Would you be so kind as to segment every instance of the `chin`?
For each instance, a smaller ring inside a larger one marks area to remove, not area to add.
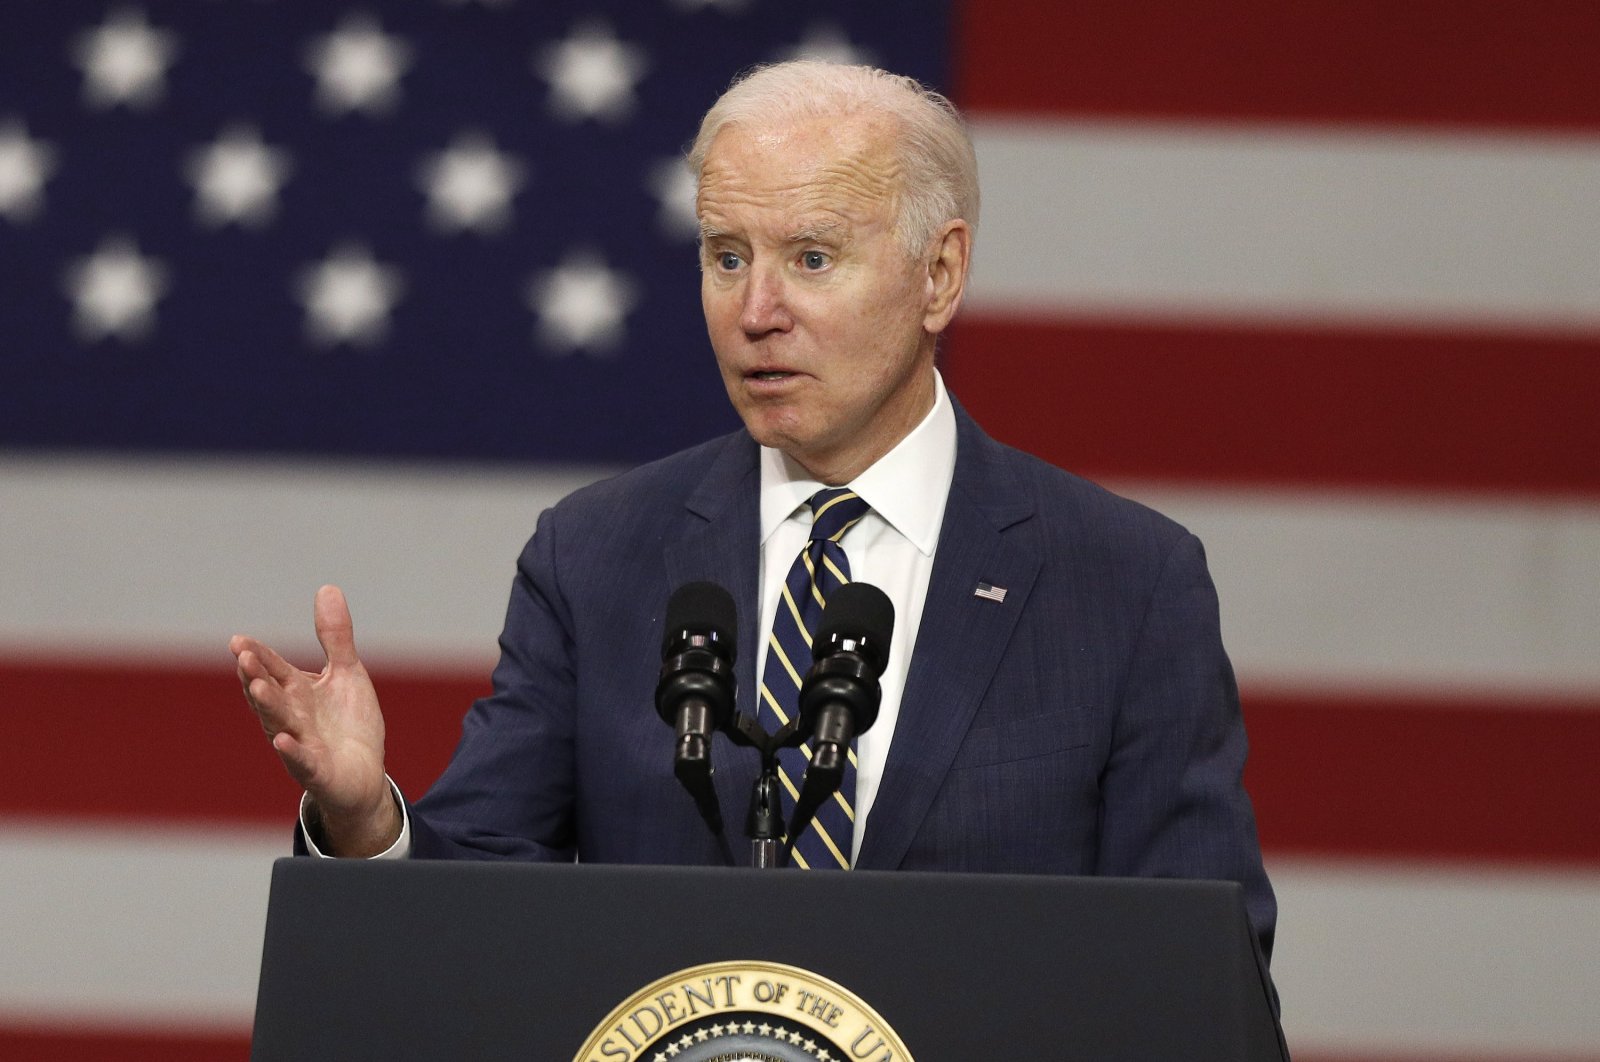
[[[761,445],[787,450],[799,443],[806,434],[791,411],[776,406],[757,403],[747,403],[736,408],[749,434]]]
[[[798,441],[790,434],[776,429],[768,425],[763,425],[756,419],[747,419],[745,423],[747,431],[758,444],[790,454],[796,453],[799,448]]]

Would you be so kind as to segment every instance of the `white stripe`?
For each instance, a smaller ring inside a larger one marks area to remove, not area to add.
[[[0,557],[0,644],[14,648],[167,651],[216,656],[232,633],[255,634],[280,648],[315,657],[310,605],[316,588],[325,581],[342,585],[352,605],[358,646],[365,652],[419,663],[438,661],[460,666],[492,661],[517,558],[542,509],[601,474],[599,470],[492,470],[427,463],[371,465],[242,459],[126,460],[0,455]]]
[[[1600,874],[1431,870],[1410,868],[1273,861],[1269,867],[1280,901],[1280,925],[1272,967],[1282,1000],[1286,1036],[1293,1052],[1421,1058],[1436,1054],[1484,1059],[1556,1054],[1595,1057],[1600,1046]]]
[[[471,476],[424,466],[409,469],[222,463],[128,463],[14,458],[0,463],[0,554],[15,560],[0,567],[0,650],[53,649],[68,652],[162,651],[225,662],[225,639],[235,631],[254,633],[313,656],[309,604],[319,582],[339,581],[351,596],[359,644],[368,656],[475,665],[491,660],[516,557],[541,508],[586,477],[534,472]],[[1203,538],[1221,599],[1226,643],[1244,682],[1280,685],[1594,693],[1600,690],[1600,657],[1592,642],[1600,624],[1600,504],[1501,498],[1492,502],[1377,494],[1200,490],[1122,483],[1121,490],[1179,519]]]
[[[4,941],[5,961],[0,963],[0,1021],[127,1027],[167,1026],[235,1032],[247,1032],[253,1016],[272,860],[289,854],[289,827],[270,830],[93,826],[0,820],[0,941]]]
[[[1297,1052],[1424,1056],[1437,1052],[1484,1058],[1600,1050],[1600,897],[1600,874],[1491,870],[1427,870],[1394,865],[1272,860],[1270,866],[1282,910],[1272,971],[1282,996],[1289,1043]],[[0,1022],[41,1021],[87,1026],[244,1031],[253,1013],[270,864],[287,850],[285,831],[95,827],[10,821],[0,826],[0,936],[8,953],[0,968]]]
[[[1600,141],[1592,138],[1313,131],[1307,129],[1058,122],[1014,122],[981,118],[973,127],[983,185],[983,210],[968,309],[979,312],[1051,311],[1421,323],[1425,321],[1595,331],[1600,323]]]
[[[1220,598],[1225,642],[1243,683],[1280,686],[1592,695],[1600,690],[1600,652],[1595,651],[1595,632],[1600,630],[1600,504],[1453,500],[1374,494],[1196,490],[1123,483],[1122,491],[1178,519],[1202,538]]]

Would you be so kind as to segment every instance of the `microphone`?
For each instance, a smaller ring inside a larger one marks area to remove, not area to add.
[[[693,582],[680,587],[668,600],[662,652],[663,663],[656,691],[656,708],[663,720],[674,727],[677,734],[677,762],[682,772],[682,764],[709,761],[711,733],[728,725],[734,707],[735,606],[732,598],[724,588],[710,582]]]
[[[790,846],[819,806],[840,788],[852,741],[876,722],[881,702],[879,678],[888,658],[894,623],[894,605],[880,589],[865,583],[848,583],[835,590],[829,597],[812,644],[813,664],[803,683],[799,699],[799,732],[812,740],[812,754],[804,776],[788,834]]]
[[[715,835],[722,836],[723,822],[712,782],[711,741],[714,731],[727,727],[735,709],[735,680],[734,676],[736,612],[734,601],[726,590],[710,581],[684,584],[668,600],[662,651],[663,662],[655,694],[656,711],[676,732],[674,774],[695,799],[701,814]]]

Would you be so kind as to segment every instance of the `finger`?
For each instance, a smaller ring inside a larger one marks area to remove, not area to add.
[[[309,783],[314,779],[315,773],[309,752],[293,735],[287,732],[280,732],[272,736],[272,745],[294,781],[303,787],[309,787]]]
[[[281,688],[262,678],[255,678],[248,681],[244,688],[245,697],[249,706],[256,715],[264,730],[269,734],[275,734],[281,731],[297,729],[300,721],[292,702]]]
[[[255,677],[246,667],[242,656],[240,662],[236,668],[236,675],[246,698],[254,705],[254,700],[250,692],[250,686]]]
[[[253,652],[246,650],[240,657],[237,672],[245,698],[249,706],[255,713],[264,730],[270,735],[286,730],[296,730],[300,724],[292,694],[267,674],[261,661]]]
[[[275,735],[280,730],[269,722],[272,710],[264,705],[251,690],[251,679],[241,673],[240,678],[244,696],[247,706],[257,719],[258,723],[264,732],[270,737]]]
[[[260,643],[253,643],[252,649],[263,667],[263,673],[280,685],[287,685],[301,677],[303,673],[271,647]]]
[[[258,669],[249,671],[252,676],[268,676],[280,684],[291,682],[302,673],[272,648],[252,638],[236,635],[230,641],[230,648],[241,662],[248,655],[254,656],[258,662]]]
[[[240,655],[236,670],[239,675],[247,696],[256,696],[252,691],[252,685],[259,682],[261,691],[273,692],[280,691],[285,687],[268,669],[263,655],[251,650],[247,650]]]
[[[258,656],[263,645],[255,639],[246,635],[236,634],[229,639],[229,649],[236,659],[247,653],[256,653]]]
[[[325,653],[330,666],[334,668],[351,667],[359,664],[353,636],[353,623],[345,597],[337,586],[328,585],[320,588],[316,595],[314,613],[317,638]]]
[[[275,685],[268,675],[258,655],[246,649],[238,659],[236,671],[246,696],[252,698],[251,685],[258,681],[270,685]]]
[[[259,647],[253,647],[241,649],[236,658],[236,669],[242,674],[251,678],[260,677],[265,677],[267,673],[264,665],[261,660]]]

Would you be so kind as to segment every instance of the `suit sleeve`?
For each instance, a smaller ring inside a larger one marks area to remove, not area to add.
[[[1217,599],[1198,538],[1185,532],[1165,558],[1137,634],[1114,723],[1110,755],[1102,777],[1102,816],[1097,872],[1104,875],[1208,878],[1240,881],[1244,887],[1248,912],[1264,953],[1270,956],[1277,906],[1262,865],[1253,812],[1242,784],[1246,739],[1234,674],[1221,644]]]
[[[432,789],[411,808],[413,855],[417,857],[571,861],[575,850],[574,799],[574,724],[576,692],[571,613],[556,576],[557,516],[547,510],[519,559],[500,642],[500,660],[493,674],[493,694],[475,703],[464,720],[462,735],[454,756]]]

